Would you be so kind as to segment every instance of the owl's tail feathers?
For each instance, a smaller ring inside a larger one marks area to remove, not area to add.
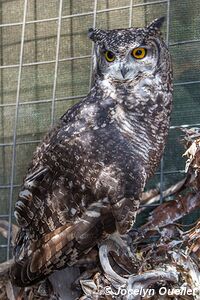
[[[28,250],[26,246],[27,235],[20,231],[22,236],[23,242],[18,243],[20,251],[16,252],[15,263],[11,270],[11,277],[14,284],[18,286],[28,286],[40,281],[51,274],[55,270],[74,265],[79,260],[81,256],[89,252],[104,235],[105,231],[108,233],[112,233],[115,229],[115,225],[114,220],[108,207],[103,205],[100,203],[93,203],[86,211],[80,219],[73,223],[66,224],[47,234],[38,241],[32,242]]]
[[[58,228],[46,235],[38,241],[30,245],[30,249],[24,249],[26,245],[25,242],[15,257],[15,263],[12,267],[10,273],[11,278],[13,283],[18,286],[27,286],[32,285],[38,282],[43,279],[50,274],[53,270],[64,267],[73,247],[76,229],[76,224],[72,225],[67,224]],[[22,233],[23,236],[23,232],[18,232]]]

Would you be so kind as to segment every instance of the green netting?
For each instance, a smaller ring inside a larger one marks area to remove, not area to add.
[[[164,38],[168,36],[174,69],[174,80],[175,84],[174,93],[174,107],[171,124],[176,125],[200,123],[200,101],[199,97],[200,77],[199,73],[200,65],[200,9],[199,0],[173,0],[169,1],[133,0],[132,15],[130,15],[130,0],[98,0],[95,14],[95,1],[81,0],[82,1],[63,0],[59,59],[56,86],[55,118],[61,116],[65,110],[72,105],[88,92],[90,79],[91,61],[90,57],[92,45],[87,36],[87,29],[93,26],[95,19],[97,27],[106,28],[117,28],[128,27],[130,23],[135,26],[144,26],[157,17],[166,16],[166,22],[163,28]],[[23,52],[23,64],[20,82],[19,112],[18,116],[16,138],[17,143],[16,150],[16,159],[14,177],[13,205],[16,199],[18,188],[22,181],[23,176],[37,143],[48,129],[51,123],[51,117],[53,90],[53,86],[55,82],[55,68],[59,7],[59,0],[29,0],[27,10]],[[17,23],[12,26],[0,26],[0,57],[1,61],[0,76],[0,188],[0,215],[9,215],[9,187],[11,179],[12,147],[15,118],[16,101],[22,33],[22,24],[24,9],[24,0],[0,0],[0,24]],[[164,157],[164,188],[178,180],[182,175],[178,171],[184,169],[184,160],[181,156],[184,150],[179,141],[181,133],[175,129],[171,129]],[[154,186],[160,182],[160,175],[156,175],[149,185]],[[0,244],[5,244],[5,240],[1,239]],[[6,251],[2,248],[1,256]]]

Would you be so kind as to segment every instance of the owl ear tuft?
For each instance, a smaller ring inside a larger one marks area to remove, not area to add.
[[[149,30],[157,31],[160,30],[160,29],[162,25],[165,20],[165,19],[164,15],[163,17],[155,19],[147,28]]]
[[[89,28],[88,31],[88,37],[91,39],[93,39],[95,29],[91,28]]]
[[[93,42],[98,43],[102,41],[105,37],[106,33],[106,31],[100,29],[94,28],[95,29],[91,28],[88,31],[88,36]]]

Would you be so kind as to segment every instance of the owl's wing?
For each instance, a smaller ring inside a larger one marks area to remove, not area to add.
[[[75,212],[73,205],[69,207],[72,200],[70,192],[66,187],[66,181],[61,177],[54,180],[48,178],[53,176],[50,171],[44,170],[37,171],[38,177],[36,173],[28,177],[29,185],[31,181],[32,191],[25,189],[21,192],[19,201],[17,202],[15,214],[19,222],[22,226],[17,236],[14,252],[15,263],[11,271],[11,276],[14,283],[19,286],[26,286],[31,285],[41,280],[57,269],[72,265],[76,263],[80,256],[89,251],[97,242],[101,237],[105,227],[107,232],[113,230],[114,223],[107,203],[94,202],[83,211],[79,211],[78,216],[69,216]],[[40,184],[36,184],[40,178]]]

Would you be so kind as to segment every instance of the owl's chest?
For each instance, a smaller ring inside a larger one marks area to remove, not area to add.
[[[156,167],[157,162],[164,149],[165,140],[168,132],[170,117],[170,111],[169,107],[165,106],[162,98],[160,98],[158,102],[155,97],[160,97],[156,95],[145,99],[137,97],[133,94],[123,98],[123,102],[116,106],[113,115],[114,123],[119,134],[125,142],[126,145],[123,150],[129,156],[133,159],[138,160],[148,168],[152,168]]]

